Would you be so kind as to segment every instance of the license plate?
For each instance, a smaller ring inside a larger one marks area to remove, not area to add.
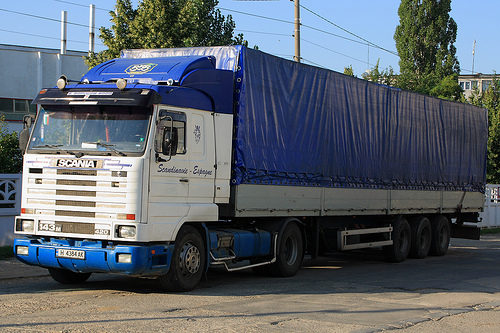
[[[57,249],[56,252],[56,257],[61,258],[79,259],[84,260],[85,258],[85,251],[80,250],[62,249]]]

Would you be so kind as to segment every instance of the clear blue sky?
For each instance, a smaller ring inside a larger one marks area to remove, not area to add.
[[[396,51],[393,35],[399,20],[397,13],[400,0],[300,0],[302,25],[301,34],[301,52],[304,62],[342,72],[345,66],[352,65],[356,75],[360,76],[362,72],[371,67],[380,59],[380,69],[391,66],[398,72],[398,57],[389,52],[378,49],[372,46],[368,47],[366,42],[356,37],[358,36],[389,51]],[[62,10],[68,11],[68,50],[88,51],[88,33],[89,11],[88,6],[92,3],[96,5],[96,27],[110,26],[108,11],[114,8],[116,0],[21,0],[9,1],[3,0],[0,6],[0,43],[60,49],[60,19]],[[257,45],[262,51],[286,58],[292,59],[294,52],[293,26],[294,16],[294,6],[291,0],[262,1],[220,0],[219,7],[224,15],[232,15],[236,23],[236,32],[243,32],[250,46]],[[497,21],[496,17],[500,11],[500,0],[453,0],[451,15],[458,24],[457,55],[461,66],[462,74],[471,74],[473,62],[472,52],[474,39],[476,40],[474,72],[491,73],[500,69],[497,56],[500,47]],[[97,37],[96,51],[105,48]],[[133,0],[135,6],[138,0]]]

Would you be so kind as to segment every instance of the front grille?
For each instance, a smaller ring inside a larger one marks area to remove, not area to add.
[[[64,169],[60,169],[56,171],[58,175],[67,175],[86,176],[97,176],[97,170],[78,170]]]
[[[95,232],[95,224],[93,223],[89,223],[69,222],[56,222],[55,225],[55,229],[57,233],[65,233],[80,234],[84,234],[93,235]]]
[[[77,196],[92,197],[96,197],[96,191],[84,191],[66,190],[56,190],[56,195],[67,196]]]
[[[57,185],[62,185],[81,186],[96,186],[96,181],[92,181],[72,180],[62,179],[58,179],[57,181]]]
[[[67,200],[56,200],[56,205],[67,206],[87,207],[96,207],[96,202],[81,201]]]
[[[95,218],[95,212],[77,211],[72,211],[56,210],[55,213],[56,216],[63,216],[78,217]]]

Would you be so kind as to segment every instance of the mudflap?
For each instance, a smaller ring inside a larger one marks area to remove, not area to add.
[[[454,238],[459,238],[475,240],[479,240],[480,238],[480,228],[476,226],[467,226],[465,225],[459,226],[455,224],[451,224],[451,237]]]

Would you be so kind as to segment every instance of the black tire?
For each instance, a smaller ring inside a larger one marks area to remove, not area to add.
[[[56,281],[63,284],[77,284],[85,282],[91,275],[93,273],[78,273],[70,271],[65,269],[49,268],[48,271],[52,278]]]
[[[432,232],[431,243],[429,254],[435,256],[441,256],[445,255],[448,249],[450,241],[451,234],[450,223],[446,217],[442,215],[437,215],[431,219],[431,228]]]
[[[202,279],[206,261],[206,251],[204,243],[199,233],[194,227],[188,226],[183,226],[179,232],[176,238],[174,250],[170,267],[168,273],[157,278],[162,288],[167,291],[189,291],[194,289]]]
[[[411,230],[410,226],[408,222],[405,218],[402,218],[393,223],[393,229],[392,233],[393,245],[383,247],[384,255],[387,261],[392,262],[401,262],[405,260],[408,256],[410,251],[411,245]]]
[[[282,277],[289,277],[293,276],[297,273],[301,266],[304,254],[302,233],[298,225],[294,222],[289,222],[284,229],[282,233],[278,238],[278,245],[276,262],[268,266],[269,274],[273,276]]]
[[[411,246],[410,250],[409,257],[419,259],[425,258],[428,254],[431,246],[431,237],[432,233],[431,228],[431,223],[427,217],[420,216],[413,219],[410,224],[411,230]]]

